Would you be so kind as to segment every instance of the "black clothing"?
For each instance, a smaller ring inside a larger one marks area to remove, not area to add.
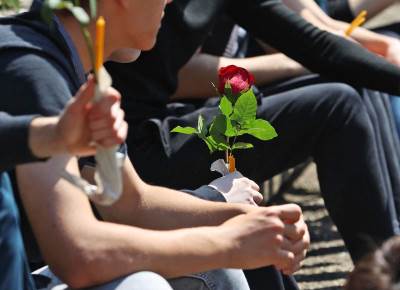
[[[72,96],[74,96],[83,83],[83,69],[81,64],[76,61],[77,53],[62,31],[62,26],[51,30],[48,25],[42,22],[39,13],[29,12],[16,17],[0,18],[0,67],[0,86],[2,90],[2,96],[0,100],[0,108],[7,113],[14,115],[25,115],[30,114],[47,116],[58,115]],[[20,199],[14,173],[11,175],[16,197],[20,207],[23,233],[30,262],[39,265],[43,262],[40,254]],[[202,187],[194,191],[185,191],[193,195],[199,195],[218,201],[224,201],[223,196],[211,187]],[[125,150],[125,146],[121,146],[121,150]],[[19,117],[22,121],[26,117]],[[90,161],[85,160],[85,164]]]
[[[325,12],[333,18],[336,19],[350,23],[353,20],[355,16],[352,11],[349,5],[348,0],[323,0],[325,5],[324,6],[326,10]]]
[[[339,81],[343,81],[369,88],[396,94],[400,92],[399,82],[400,78],[400,69],[393,65],[352,43],[348,41],[316,28],[291,11],[278,0],[177,0],[167,6],[166,12],[155,49],[148,52],[144,52],[137,62],[129,64],[109,64],[107,67],[113,76],[115,85],[124,97],[122,101],[125,109],[128,113],[127,119],[132,124],[151,118],[163,118],[169,114],[165,107],[169,97],[174,93],[177,83],[177,72],[191,57],[200,46],[212,30],[213,25],[217,18],[225,12],[254,36],[259,38],[312,70]]]
[[[34,156],[29,146],[29,127],[34,116],[11,116],[3,112],[0,112],[0,134],[1,138],[0,155],[0,171],[8,170],[17,164],[29,162],[38,161],[39,159]]]
[[[70,53],[65,44],[58,38],[56,33],[50,31],[47,24],[41,23],[39,14],[26,13],[21,16],[13,18],[0,18],[0,65],[2,69],[0,73],[0,85],[2,89],[2,96],[0,100],[0,108],[11,115],[38,115],[49,116],[58,115],[71,97],[79,89],[80,85],[70,61]],[[42,260],[21,201],[19,197],[14,173],[11,177],[21,215],[21,225],[28,257],[30,262],[40,265]]]
[[[123,95],[122,101],[130,127],[128,142],[131,158],[140,176],[149,182],[176,188],[196,186],[210,181],[216,176],[209,171],[209,166],[218,156],[210,156],[206,146],[195,137],[169,133],[176,126],[194,126],[200,113],[209,123],[218,109],[211,101],[199,106],[194,104],[167,104],[170,96],[175,90],[178,70],[187,62],[202,43],[223,9],[249,32],[311,68],[337,80],[344,80],[351,83],[390,92],[399,92],[400,70],[352,43],[321,31],[304,21],[275,0],[240,1],[206,0],[175,0],[167,9],[156,47],[143,55],[135,64],[108,64],[116,87]],[[361,101],[361,97],[354,89],[342,84],[326,84],[306,86],[264,98],[258,112],[259,117],[270,120],[278,132],[279,137],[269,142],[252,141],[256,148],[237,153],[238,169],[251,179],[261,182],[312,157],[317,164],[320,183],[326,204],[354,260],[365,252],[364,235],[381,241],[399,232],[399,227],[393,200],[393,191],[387,177],[386,161],[382,157],[382,147],[377,140],[373,127],[374,119],[369,115],[370,111]],[[148,164],[159,164],[158,171]]]

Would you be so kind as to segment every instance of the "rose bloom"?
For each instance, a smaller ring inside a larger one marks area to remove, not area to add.
[[[254,76],[249,72],[246,69],[232,65],[230,65],[220,69],[218,74],[219,80],[219,87],[218,89],[221,94],[224,94],[226,83],[229,83],[232,89],[232,94],[237,95],[242,92],[249,90],[254,83]]]

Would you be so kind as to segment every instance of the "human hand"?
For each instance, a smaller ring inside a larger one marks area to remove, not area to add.
[[[387,46],[386,53],[384,56],[386,60],[393,64],[397,66],[400,66],[400,41],[397,39],[390,37],[387,41]]]
[[[301,263],[306,256],[307,250],[310,244],[310,237],[307,226],[304,220],[302,212],[300,207],[293,204],[289,204],[284,206],[276,206],[268,208],[272,211],[276,212],[285,224],[284,240],[284,244],[283,248],[293,253],[295,257],[294,258],[293,262],[290,266],[280,269],[284,274],[289,275],[293,274],[300,269]]]
[[[96,152],[96,148],[95,144],[105,147],[109,147],[120,144],[125,140],[127,133],[128,126],[124,119],[124,113],[120,106],[120,95],[114,88],[109,88],[101,100],[95,103],[91,102],[94,94],[95,84],[93,77],[89,77],[87,83],[82,86],[75,97],[68,104],[60,117],[55,129],[59,141],[65,148],[68,153],[81,156],[92,155]]]
[[[249,269],[264,266],[274,265],[286,274],[290,274],[296,271],[300,266],[300,262],[304,259],[306,250],[309,244],[309,237],[307,228],[302,218],[301,210],[297,205],[289,204],[290,205],[277,206],[257,209],[247,214],[238,216],[229,220],[221,226],[225,229],[222,232],[223,237],[234,245],[229,254],[231,258],[230,267],[244,268]]]
[[[255,205],[259,204],[263,199],[263,195],[259,192],[260,188],[254,181],[244,177],[240,172],[236,171],[213,181],[208,185],[219,191],[225,198],[228,203],[241,203]]]

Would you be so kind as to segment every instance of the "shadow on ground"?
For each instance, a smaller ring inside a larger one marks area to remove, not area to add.
[[[345,281],[348,272],[352,270],[353,266],[349,255],[340,236],[328,215],[321,197],[314,164],[310,164],[297,181],[296,181],[277,202],[282,203],[292,202],[301,206],[311,234],[311,245],[310,250],[301,270],[295,276],[302,290],[336,290],[341,289]]]

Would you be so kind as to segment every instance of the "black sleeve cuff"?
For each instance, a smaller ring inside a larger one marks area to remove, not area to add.
[[[18,164],[38,161],[42,160],[33,155],[29,145],[29,130],[31,121],[37,116],[32,115],[20,116],[10,116],[1,112],[0,117],[1,122],[0,129],[0,135],[2,140],[2,146],[0,146],[0,158],[1,162],[0,167],[1,170],[7,170]]]
[[[222,202],[226,202],[226,200],[222,194],[217,190],[207,185],[205,185],[195,190],[180,190],[182,191],[196,197],[206,200],[211,201]]]

